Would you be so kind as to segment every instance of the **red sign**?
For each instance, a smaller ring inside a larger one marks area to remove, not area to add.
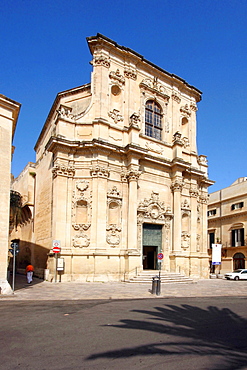
[[[55,253],[59,253],[61,251],[60,247],[53,247],[53,252]]]
[[[157,256],[158,259],[161,260],[162,260],[164,256],[163,257],[163,253],[159,253]]]

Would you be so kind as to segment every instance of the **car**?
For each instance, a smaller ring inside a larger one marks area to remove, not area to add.
[[[232,271],[234,272],[227,273],[223,276],[228,280],[232,279],[235,280],[242,280],[247,279],[247,269],[238,269],[236,270]]]

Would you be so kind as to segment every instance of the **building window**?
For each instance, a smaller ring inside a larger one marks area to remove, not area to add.
[[[146,102],[145,111],[145,135],[152,137],[156,139],[161,140],[162,124],[162,112],[161,107],[154,101],[150,100]]]
[[[207,213],[208,217],[211,216],[217,215],[216,214],[216,209],[212,209],[214,210],[209,210]]]
[[[212,250],[212,244],[215,244],[215,233],[214,232],[210,232],[209,235],[209,245]]]
[[[232,244],[231,242],[232,247],[235,247],[244,246],[244,228],[240,228],[242,229],[235,229],[231,231],[232,235]]]
[[[231,210],[234,210],[243,208],[244,204],[244,202],[238,202],[240,203],[232,204],[231,206]]]

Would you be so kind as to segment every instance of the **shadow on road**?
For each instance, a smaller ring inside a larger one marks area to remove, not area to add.
[[[246,330],[247,320],[227,308],[220,309],[214,306],[210,306],[205,309],[190,305],[185,304],[181,305],[166,305],[154,308],[156,310],[134,310],[131,312],[147,316],[142,320],[121,320],[119,325],[112,325],[112,327],[164,334],[164,340],[142,346],[138,346],[134,347],[94,354],[88,357],[89,360],[104,358],[127,358],[131,356],[148,356],[156,354],[166,356],[177,355],[175,356],[192,355],[196,355],[202,358],[205,356],[217,356],[217,361],[212,369],[218,369],[230,370],[246,368],[247,360],[247,341]]]

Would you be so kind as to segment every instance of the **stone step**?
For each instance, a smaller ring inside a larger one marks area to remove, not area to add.
[[[173,282],[180,283],[192,283],[193,279],[178,273],[168,273],[164,272],[160,272],[161,283],[175,283]],[[133,283],[151,283],[153,279],[153,277],[159,276],[159,271],[155,270],[143,271],[136,276],[133,277],[128,280],[128,282]]]

